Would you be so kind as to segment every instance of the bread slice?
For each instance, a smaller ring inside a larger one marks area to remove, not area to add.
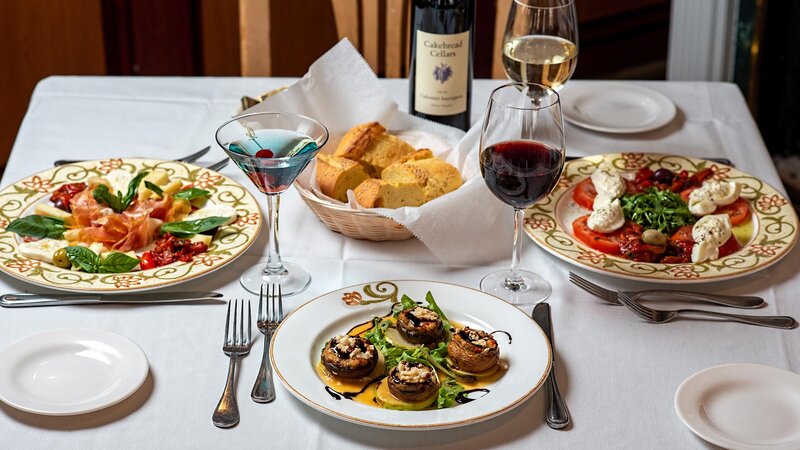
[[[379,177],[384,169],[402,157],[414,152],[414,148],[400,138],[386,133],[386,129],[376,121],[352,127],[344,136],[335,150],[334,155],[357,161],[361,163],[372,177]]]
[[[386,168],[382,173],[382,179],[391,183],[415,183],[421,187],[425,195],[425,203],[458,188],[464,183],[461,176],[456,168],[443,160],[433,157],[424,158],[426,148],[415,153],[421,159],[414,159],[412,154],[407,161],[396,163]]]
[[[326,195],[337,200],[346,203],[347,201],[347,189],[354,189],[366,179],[370,177],[360,163],[345,158],[319,153],[316,157],[317,161],[316,166],[316,179],[321,191]]]
[[[407,206],[418,206],[424,203],[425,199],[425,194],[421,187],[415,183],[395,183],[373,178],[368,178],[353,190],[357,200],[360,205],[367,208],[397,208]]]

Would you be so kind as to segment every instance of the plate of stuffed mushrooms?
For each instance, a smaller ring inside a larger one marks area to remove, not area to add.
[[[541,386],[550,369],[550,348],[544,333],[527,314],[498,298],[474,289],[447,283],[412,280],[391,280],[346,287],[318,297],[299,307],[283,321],[273,337],[270,356],[276,375],[290,392],[312,408],[346,421],[379,428],[413,430],[450,428],[479,422],[507,412],[531,397]]]

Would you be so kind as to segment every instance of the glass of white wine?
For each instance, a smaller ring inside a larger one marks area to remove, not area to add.
[[[508,77],[516,82],[541,84],[557,91],[571,78],[577,64],[578,48],[578,27],[574,0],[514,0],[511,6],[504,36],[503,55],[502,59],[505,71]]]

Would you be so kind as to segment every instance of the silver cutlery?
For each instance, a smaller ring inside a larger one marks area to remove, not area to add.
[[[635,314],[641,318],[650,322],[657,323],[664,323],[669,322],[680,316],[687,315],[692,315],[709,316],[719,318],[728,319],[737,322],[754,325],[783,329],[791,329],[796,327],[797,323],[794,318],[787,316],[755,316],[723,313],[714,311],[690,309],[666,310],[659,310],[646,307],[634,300],[628,295],[622,291],[618,291],[618,299]]]
[[[545,382],[546,394],[546,413],[545,418],[549,427],[555,429],[562,429],[568,426],[571,420],[568,408],[558,388],[555,372],[555,350],[552,332],[552,326],[550,309],[550,305],[545,302],[536,305],[533,310],[532,315],[533,320],[540,326],[545,333],[550,343],[551,351],[551,368],[549,373]]]
[[[208,166],[207,169],[214,171],[218,171],[225,167],[229,163],[230,159],[228,158],[223,159],[225,160],[221,160],[215,163]]]
[[[245,318],[244,313],[245,305],[244,300],[234,300],[228,303],[225,328],[223,351],[230,359],[227,380],[222,396],[212,416],[212,421],[215,426],[222,428],[230,428],[237,424],[240,418],[235,392],[235,375],[237,359],[248,354],[250,349],[251,321],[250,301],[247,302],[247,335],[244,331]],[[231,322],[231,303],[234,304],[233,320]]]
[[[765,305],[763,298],[752,296],[739,296],[716,294],[666,289],[649,289],[638,291],[622,291],[635,300],[645,296],[656,295],[665,295],[671,297],[671,300],[690,300],[706,302],[731,307],[748,309],[759,308]],[[618,298],[618,291],[613,291],[602,287],[583,278],[572,272],[569,272],[569,278],[572,283],[607,302],[618,305],[622,304]]]
[[[732,167],[735,167],[735,164],[731,160],[727,158],[715,157],[711,157],[709,158],[700,158],[703,159]],[[585,156],[566,156],[565,161],[570,161],[583,158]]]
[[[272,335],[279,325],[283,318],[282,295],[281,286],[277,284],[277,293],[275,284],[267,285],[267,302],[264,301],[264,284],[260,289],[257,322],[257,328],[264,336],[264,346],[262,360],[258,375],[251,393],[252,400],[259,403],[267,403],[275,400],[275,391],[271,364],[269,358],[269,351]]]
[[[208,146],[199,151],[175,160],[181,162],[191,162],[195,161],[200,158],[208,152],[212,147]],[[57,160],[52,164],[57,167],[58,166],[80,162],[85,160]]]
[[[186,291],[182,292],[169,292],[147,293],[119,294],[108,295],[102,294],[48,294],[12,293],[0,295],[0,306],[8,308],[44,306],[87,305],[116,304],[162,304],[201,301],[222,301],[223,294],[218,292],[204,291]]]

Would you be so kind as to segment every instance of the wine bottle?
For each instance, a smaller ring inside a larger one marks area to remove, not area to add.
[[[470,110],[472,83],[473,39],[473,29],[475,6],[474,0],[412,0],[410,43],[409,92],[409,112],[423,118],[466,130],[470,127]]]

